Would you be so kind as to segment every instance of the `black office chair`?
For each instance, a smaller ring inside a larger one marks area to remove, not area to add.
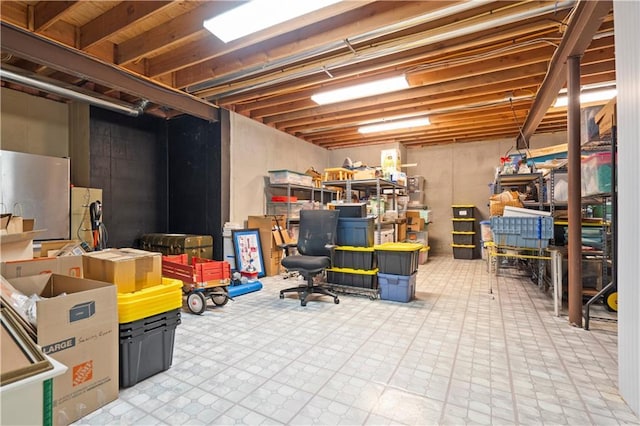
[[[339,212],[338,210],[301,210],[300,215],[299,235],[297,244],[283,245],[286,254],[281,263],[287,270],[299,272],[306,280],[306,284],[295,287],[280,290],[280,298],[284,299],[284,294],[290,292],[298,292],[302,306],[306,306],[308,296],[315,293],[333,297],[335,305],[339,303],[338,296],[320,285],[313,285],[314,277],[321,273],[327,268],[331,266],[332,258],[332,253],[335,243]],[[288,255],[293,247],[297,248],[298,254]]]

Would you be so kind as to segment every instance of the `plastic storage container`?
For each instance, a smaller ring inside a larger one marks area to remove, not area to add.
[[[126,323],[138,320],[164,312],[175,309],[181,308],[183,303],[182,292],[183,282],[179,280],[162,277],[162,284],[144,289],[140,291],[129,293],[118,293],[117,297],[118,303],[118,319],[119,323]]]
[[[268,171],[271,184],[290,184],[313,187],[313,180],[312,176],[301,173],[288,170],[275,170],[271,171]]]
[[[378,232],[376,229],[374,233],[375,239],[375,245],[383,244],[385,243],[394,242],[395,236],[395,232],[393,228],[389,229],[382,229]]]
[[[339,217],[337,229],[337,245],[341,246],[372,247],[374,244],[374,218],[370,217],[364,218],[347,218]]]
[[[419,253],[419,264],[426,264],[428,260],[428,253],[430,249],[430,247],[428,246],[426,246],[422,248]]]
[[[496,245],[530,248],[547,248],[549,241],[553,236],[553,217],[491,217],[491,225],[493,236],[493,240]]]
[[[335,248],[333,258],[333,267],[338,268],[347,268],[359,270],[372,270],[375,266],[375,255],[373,247],[362,247],[340,246]]]
[[[486,242],[487,241],[492,241],[493,235],[492,237],[491,224],[490,220],[480,221],[481,240]]]
[[[384,274],[405,275],[410,275],[418,270],[419,262],[419,252],[424,246],[418,243],[385,243],[374,247],[376,253],[379,272]]]
[[[474,257],[475,245],[462,245],[452,244],[454,259],[473,259]]]
[[[452,220],[453,226],[453,230],[457,232],[469,232],[474,231],[475,225],[475,218],[453,218]]]
[[[612,179],[611,156],[611,152],[602,152],[589,155],[581,161],[581,174],[582,196],[588,196],[605,193],[610,193],[612,190]]]
[[[336,203],[338,204],[333,204],[334,208],[339,211],[339,217],[350,218],[365,218],[367,215],[367,207],[366,203]]]
[[[475,216],[475,206],[473,205],[452,205],[453,215],[454,218],[474,218]]]
[[[474,240],[475,232],[459,232],[453,231],[452,233],[453,243],[455,244],[464,245],[468,245],[473,244]]]
[[[329,283],[353,287],[371,289],[378,289],[377,278],[378,269],[368,270],[358,270],[346,268],[331,268],[326,270],[327,274],[327,280]]]
[[[380,292],[380,298],[383,300],[388,300],[407,303],[414,298],[415,294],[417,272],[407,276],[403,275],[399,275],[378,273],[378,280]]]
[[[130,323],[120,324],[120,349],[119,353],[120,369],[120,387],[129,387],[153,375],[166,370],[171,366],[172,362],[175,334],[175,329],[180,323],[180,309],[177,309]]]

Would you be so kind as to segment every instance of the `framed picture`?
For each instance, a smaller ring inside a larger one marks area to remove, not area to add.
[[[250,264],[252,265],[258,273],[258,277],[263,277],[266,275],[263,261],[259,229],[232,230],[232,239],[234,247],[236,268],[239,271],[246,271]]]

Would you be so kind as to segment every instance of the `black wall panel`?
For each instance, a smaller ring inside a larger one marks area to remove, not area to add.
[[[168,232],[167,139],[167,121],[152,116],[132,117],[92,107],[90,118],[90,175],[91,187],[103,189],[103,221],[108,231],[108,247],[136,247],[140,236],[145,233],[156,232]]]
[[[212,236],[214,241],[213,259],[221,260],[223,256],[221,212],[221,190],[220,186],[221,170],[221,162],[220,125],[189,116],[184,116],[168,121],[169,228],[170,233],[186,233]]]

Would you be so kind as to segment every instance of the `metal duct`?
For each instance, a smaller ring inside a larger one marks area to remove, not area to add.
[[[141,115],[148,104],[148,100],[142,100],[138,106],[132,106],[122,103],[118,103],[95,97],[79,92],[55,85],[51,83],[29,77],[4,69],[0,69],[0,79],[28,86],[67,98],[88,103],[92,105],[101,107],[133,117],[137,117]]]

